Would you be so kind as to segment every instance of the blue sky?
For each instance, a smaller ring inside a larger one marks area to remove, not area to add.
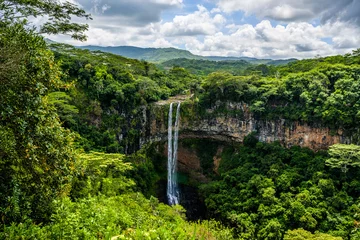
[[[354,0],[212,0],[192,1],[188,0],[71,0],[93,15],[94,20],[89,22],[88,41],[80,43],[63,36],[56,36],[51,38],[57,41],[78,45],[121,46],[125,45],[143,47],[174,47],[188,50],[195,54],[204,55],[231,56],[242,56],[262,58],[306,58],[318,55],[323,56],[348,53],[360,46],[360,1]]]

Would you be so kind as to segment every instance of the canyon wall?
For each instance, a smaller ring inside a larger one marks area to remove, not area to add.
[[[330,146],[337,143],[354,143],[352,136],[347,135],[340,129],[332,130],[317,123],[307,123],[282,119],[274,120],[256,119],[250,111],[247,104],[243,103],[227,102],[225,103],[217,102],[213,108],[204,110],[204,114],[200,116],[191,104],[182,104],[181,109],[181,118],[179,138],[208,138],[221,141],[230,142],[237,142],[241,143],[246,135],[255,132],[259,140],[263,142],[270,142],[279,141],[283,146],[290,147],[296,145],[303,147],[308,147],[314,150],[326,149]],[[140,142],[140,146],[149,142],[166,140],[167,134],[167,117],[169,105],[168,102],[160,102],[144,110]],[[220,113],[216,112],[221,108],[226,110],[226,113]]]

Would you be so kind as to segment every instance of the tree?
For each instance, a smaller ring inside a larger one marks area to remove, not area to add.
[[[91,16],[74,4],[69,2],[60,2],[56,0],[6,0],[0,2],[0,26],[4,26],[16,23],[23,23],[28,24],[28,17],[47,17],[47,21],[43,25],[39,26],[38,33],[43,34],[43,33],[50,34],[63,34],[70,35],[72,38],[83,41],[87,39],[84,33],[88,29],[88,25],[71,22],[71,18],[75,16],[81,18],[92,19]]]
[[[74,158],[71,134],[61,126],[53,107],[49,105],[45,96],[51,91],[60,86],[60,68],[54,61],[52,52],[47,49],[45,41],[38,33],[59,34],[70,34],[73,38],[82,40],[86,39],[84,32],[89,27],[84,24],[71,23],[71,16],[83,17],[90,19],[89,15],[75,5],[68,2],[63,3],[53,0],[8,0],[0,2],[0,127],[0,218],[2,223],[19,222],[29,218],[39,222],[48,220],[52,210],[52,200],[61,195],[66,195],[69,191],[70,182],[74,169]],[[35,32],[35,27],[28,24],[28,17],[48,16],[48,20]]]
[[[271,219],[264,227],[260,229],[258,235],[259,239],[270,240],[277,240],[282,239],[282,230],[283,232],[282,226],[277,219]]]
[[[70,126],[70,124],[75,124],[74,114],[75,115],[79,113],[79,111],[75,106],[70,104],[71,99],[72,99],[67,93],[63,92],[53,92],[48,95],[48,99],[49,103],[50,104],[54,105],[61,120],[68,126]]]
[[[43,38],[30,31],[26,30],[20,23],[10,26],[2,27],[0,37],[0,50],[1,54],[0,69],[0,120],[0,216],[4,223],[23,221],[26,218],[31,218],[37,221],[47,220],[52,210],[52,200],[58,196],[67,193],[74,168],[74,158],[72,144],[72,138],[68,131],[62,128],[53,107],[48,104],[46,97],[49,91],[55,88],[59,82],[59,67],[54,62],[52,53],[48,50]],[[5,67],[8,62],[12,62],[10,70]]]
[[[19,222],[29,218],[39,222],[48,220],[52,210],[52,200],[61,195],[66,195],[69,191],[70,182],[74,169],[74,158],[71,134],[62,127],[53,107],[48,103],[46,96],[49,92],[60,86],[60,68],[54,61],[52,52],[48,50],[45,42],[39,33],[56,34],[60,33],[69,34],[76,39],[84,40],[85,36],[83,32],[87,29],[87,25],[71,23],[71,16],[90,18],[83,10],[68,2],[62,3],[52,0],[14,0],[14,1],[0,1],[0,103],[0,218],[3,223]],[[47,16],[49,20],[36,33],[34,28],[27,24],[27,17]]]
[[[354,167],[359,167],[360,165],[360,146],[355,145],[351,144],[350,145],[342,144],[334,144],[336,145],[332,145],[329,149],[329,152],[330,158],[326,160],[326,165],[330,166],[332,168],[340,168],[342,172],[346,173],[348,172],[348,168],[349,166]]]
[[[352,56],[360,56],[360,48],[357,49],[352,51]]]
[[[131,163],[124,163],[123,160],[125,156],[121,154],[109,154],[97,152],[91,152],[89,153],[82,153],[78,155],[78,164],[77,169],[79,169],[76,179],[74,177],[73,185],[71,193],[71,197],[76,198],[83,198],[90,195],[94,196],[100,194],[108,196],[115,196],[125,192],[131,192],[131,190],[135,185],[133,180],[124,176],[125,172],[132,169]]]
[[[294,229],[296,230],[291,230],[287,231],[284,237],[284,240],[341,240],[344,238],[332,236],[328,234],[320,233],[316,232],[318,233],[312,234],[312,233],[302,229]]]

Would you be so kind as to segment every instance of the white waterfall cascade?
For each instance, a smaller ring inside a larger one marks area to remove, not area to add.
[[[180,102],[178,102],[175,121],[174,130],[174,138],[173,135],[172,114],[173,108],[173,103],[170,104],[168,120],[168,164],[167,169],[168,167],[167,190],[167,196],[169,205],[179,204],[179,192],[177,180],[176,176],[177,164],[177,160],[178,138],[179,125],[180,111]]]

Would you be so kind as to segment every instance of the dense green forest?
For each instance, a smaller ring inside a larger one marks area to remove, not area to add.
[[[71,16],[92,19],[89,15],[72,3],[33,1],[6,1],[0,3],[0,79],[2,86],[0,94],[0,239],[265,239],[360,239],[360,214],[360,143],[358,126],[360,118],[360,49],[344,55],[293,61],[285,65],[253,64],[243,61],[178,60],[166,63],[164,70],[147,61],[131,59],[109,53],[79,49],[69,45],[46,42],[36,29],[26,19],[34,16],[49,15],[48,21],[39,27],[41,33],[71,35],[74,39],[85,40],[88,26],[70,22]],[[196,188],[206,207],[205,219],[190,221],[186,219],[186,209],[179,205],[169,206],[158,200],[158,183],[164,180],[164,172],[153,144],[142,145],[139,141],[145,112],[156,102],[179,94],[187,96],[182,113],[187,118],[213,118],[230,114],[240,117],[244,112],[206,111],[227,102],[245,102],[256,119],[276,120],[283,119],[322,125],[334,131],[341,129],[345,135],[350,136],[353,144],[336,144],[325,150],[315,152],[307,148],[294,147],[286,148],[277,142],[271,144],[259,142],[255,132],[247,136],[242,144],[228,143],[222,152],[217,172],[212,171],[212,155],[218,143],[188,139],[188,145],[196,149],[201,157],[204,173],[209,180],[205,183],[187,183]]]
[[[197,60],[182,58],[170,60],[163,62],[160,66],[164,68],[181,67],[186,69],[193,74],[198,75],[207,75],[215,71],[225,71],[230,73],[233,75],[243,75],[245,69],[251,65],[249,62],[243,60],[235,61],[219,61],[201,60]]]
[[[297,60],[270,60],[262,61],[258,59],[252,60],[248,60],[236,59],[232,61],[230,57],[228,61],[225,57],[225,59],[216,60],[217,59],[216,57],[212,58],[208,57],[208,59],[216,59],[214,60],[181,58],[173,59],[162,62],[157,65],[161,68],[168,69],[174,67],[180,67],[184,68],[192,73],[196,75],[205,76],[213,72],[217,72],[222,71],[227,72],[233,75],[249,75],[254,74],[264,76],[266,76],[276,71],[276,66],[284,65],[288,63],[296,61]]]
[[[334,144],[328,156],[326,152],[314,152],[308,149],[302,149],[296,146],[286,150],[278,144],[266,144],[259,142],[250,134],[245,140],[243,146],[235,147],[229,147],[224,151],[219,169],[219,175],[214,182],[200,186],[202,193],[205,197],[206,205],[211,216],[221,220],[234,228],[240,239],[281,239],[285,231],[291,229],[302,229],[312,232],[316,231],[329,234],[347,239],[359,239],[357,225],[359,210],[359,169],[352,165],[347,172],[342,171],[339,161],[348,157],[358,159],[359,146],[351,145],[346,149]],[[337,163],[330,162],[329,155],[334,158]],[[318,239],[331,239],[328,235]],[[338,155],[339,150],[343,156]],[[358,154],[353,155],[353,151]]]
[[[136,140],[139,135],[139,127],[142,115],[141,108],[150,103],[178,94],[186,94],[200,86],[200,78],[191,74],[183,68],[175,67],[168,72],[161,71],[153,64],[143,61],[134,60],[111,54],[77,49],[68,45],[51,45],[57,61],[61,62],[62,69],[66,76],[62,79],[67,89],[59,89],[49,95],[50,102],[56,106],[59,111],[59,115],[65,126],[79,133],[84,138],[80,142],[86,150],[93,149],[109,152],[134,152],[138,147]],[[121,133],[125,141],[118,142]]]

